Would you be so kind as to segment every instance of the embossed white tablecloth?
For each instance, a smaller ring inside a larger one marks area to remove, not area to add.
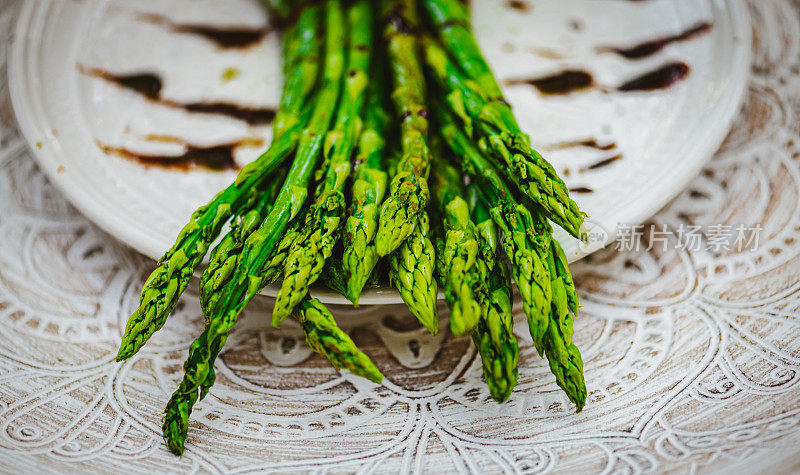
[[[187,296],[170,322],[135,359],[121,364],[112,361],[122,328],[152,263],[110,238],[77,213],[39,172],[13,122],[5,77],[6,38],[2,38],[0,90],[0,471],[12,473],[97,471],[126,473],[180,471],[438,472],[448,470],[483,472],[595,471],[626,473],[674,471],[752,471],[770,466],[787,472],[800,469],[800,292],[800,3],[787,0],[750,0],[756,36],[749,97],[725,144],[700,178],[652,221],[674,230],[689,224],[758,223],[763,227],[757,252],[711,252],[711,248],[625,251],[607,250],[573,266],[584,306],[574,336],[584,355],[589,396],[585,411],[576,415],[521,330],[520,384],[507,405],[488,402],[475,352],[468,340],[429,337],[408,326],[399,306],[336,314],[387,375],[382,387],[337,372],[306,348],[298,329],[267,330],[268,302],[258,302],[234,333],[218,363],[218,381],[209,397],[196,407],[184,457],[169,455],[160,437],[161,410],[178,381],[187,346],[203,325],[195,293]],[[0,35],[9,36],[13,1],[0,2]]]

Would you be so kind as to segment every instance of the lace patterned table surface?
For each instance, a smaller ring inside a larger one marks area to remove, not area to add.
[[[218,363],[218,383],[194,413],[185,456],[179,459],[169,454],[159,436],[161,409],[178,381],[186,347],[203,324],[196,295],[189,294],[165,328],[137,358],[121,364],[113,362],[121,328],[137,299],[137,293],[152,263],[108,237],[77,213],[38,171],[13,123],[5,78],[5,47],[0,53],[0,385],[0,471],[77,472],[84,471],[137,473],[170,470],[209,472],[285,471],[332,472],[506,472],[515,473],[592,471],[614,473],[780,469],[787,472],[799,469],[800,417],[800,209],[800,1],[750,0],[756,37],[749,97],[725,144],[701,176],[652,221],[675,231],[690,225],[745,224],[762,226],[757,251],[715,252],[714,247],[658,246],[629,251],[607,250],[573,266],[584,306],[574,334],[584,356],[589,394],[586,410],[575,415],[522,330],[517,334],[523,344],[518,388],[506,405],[487,402],[478,359],[469,342],[444,335],[434,338],[409,325],[400,306],[337,313],[387,376],[381,387],[336,372],[304,345],[298,327],[266,331],[269,302],[258,302],[235,332]],[[11,32],[13,1],[0,5],[0,36]]]

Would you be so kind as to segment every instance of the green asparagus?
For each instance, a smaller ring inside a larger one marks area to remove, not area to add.
[[[189,280],[229,221],[231,229],[211,251],[210,263],[200,279],[200,298],[206,327],[190,347],[181,382],[166,407],[162,430],[168,446],[176,454],[182,453],[193,405],[206,396],[217,378],[213,367],[242,311],[261,289],[283,276],[271,323],[276,326],[291,315],[298,319],[309,346],[337,367],[380,384],[384,375],[335,323],[332,312],[310,294],[314,282],[326,285],[358,306],[364,288],[384,284],[387,274],[412,313],[431,334],[438,333],[437,295],[441,287],[450,312],[450,331],[457,336],[470,334],[481,358],[483,375],[492,398],[501,403],[509,398],[518,380],[519,345],[513,331],[511,279],[517,283],[535,349],[546,358],[559,386],[581,412],[587,397],[581,354],[573,341],[573,322],[581,306],[564,250],[553,237],[551,221],[579,238],[584,217],[551,165],[530,146],[471,32],[468,3],[458,0],[329,0],[263,0],[272,21],[282,27],[282,69],[284,85],[268,151],[241,171],[233,183],[196,212],[145,284],[138,307],[129,320],[117,358],[122,360],[134,355],[165,322]]]
[[[361,114],[365,100],[372,50],[372,33],[373,29],[372,10],[369,0],[358,0],[347,10],[348,24],[351,36],[348,54],[348,72],[342,98],[342,104],[333,130],[327,134],[324,152],[328,166],[322,191],[312,207],[309,217],[286,258],[283,283],[276,300],[273,317],[273,325],[277,326],[308,293],[309,286],[319,278],[326,260],[331,254],[334,245],[340,234],[339,227],[345,208],[345,183],[351,172],[351,157],[361,130]]]
[[[457,169],[442,158],[437,149],[437,156],[434,160],[431,179],[433,195],[437,210],[437,217],[441,219],[443,228],[436,238],[436,252],[437,272],[444,290],[445,299],[451,311],[450,324],[452,333],[456,336],[468,335],[477,325],[482,313],[481,303],[482,295],[485,291],[485,272],[476,265],[480,246],[478,232],[470,217],[469,205],[462,197],[462,176]]]
[[[498,259],[497,254],[500,240],[496,225],[493,220],[489,211],[484,204],[482,200],[481,194],[477,186],[470,186],[467,190],[468,200],[473,219],[480,237],[480,253],[489,270],[492,270]]]
[[[493,399],[500,403],[507,400],[516,384],[518,376],[517,364],[519,359],[519,347],[513,331],[512,296],[510,276],[506,262],[497,262],[496,254],[498,245],[497,231],[488,209],[480,196],[476,186],[470,186],[470,200],[473,219],[479,223],[481,246],[476,265],[485,269],[487,291],[484,295],[482,303],[484,310],[481,320],[472,335],[473,340],[478,349],[482,361],[483,373]]]
[[[367,356],[357,348],[349,336],[338,327],[332,314],[319,300],[306,297],[294,308],[294,313],[298,319],[305,334],[308,345],[316,352],[326,357],[335,368],[348,370],[355,375],[363,377],[373,382],[380,384],[383,378],[382,374]]]
[[[379,259],[375,241],[378,225],[378,211],[385,195],[388,181],[388,174],[385,170],[383,156],[386,146],[385,136],[389,119],[382,99],[384,81],[377,80],[370,88],[365,124],[365,128],[360,137],[358,154],[355,161],[354,179],[351,189],[351,205],[342,238],[343,248],[343,267],[346,279],[346,290],[344,295],[357,306],[362,290]]]
[[[510,277],[505,263],[500,261],[488,275],[487,283],[489,290],[488,298],[484,302],[486,311],[472,335],[473,341],[478,349],[481,356],[484,378],[489,388],[492,398],[498,402],[507,400],[517,383],[518,373],[519,347],[513,331],[512,299]]]
[[[262,288],[265,280],[263,269],[273,255],[289,223],[300,211],[304,204],[310,179],[322,148],[322,140],[331,122],[331,106],[338,102],[344,67],[344,30],[345,25],[341,2],[337,0],[327,0],[325,4],[325,63],[323,85],[317,96],[312,115],[302,135],[294,161],[277,199],[268,216],[259,229],[250,235],[245,242],[236,271],[222,291],[224,296],[217,305],[217,314],[208,316],[209,324],[201,336],[192,344],[183,379],[167,406],[162,429],[170,449],[177,454],[182,453],[192,406],[201,394],[201,386],[205,383],[213,365],[214,359],[224,345],[230,331],[244,307]]]
[[[427,179],[430,166],[430,153],[427,142],[428,134],[428,114],[425,103],[425,81],[419,55],[417,0],[382,0],[381,5],[386,26],[384,34],[387,42],[390,64],[394,79],[393,99],[401,122],[401,135],[402,155],[390,185],[389,195],[381,206],[376,241],[376,248],[380,256],[386,256],[398,248],[417,228],[418,217],[426,210],[429,198]]]
[[[477,135],[481,150],[507,170],[506,177],[522,192],[547,210],[551,219],[575,237],[581,237],[584,215],[569,197],[567,187],[549,163],[537,152],[531,149],[528,139],[520,129],[508,105],[502,98],[491,99],[477,81],[467,77],[438,43],[430,38],[425,38],[424,43],[426,63],[443,89],[448,90],[447,101],[452,110],[463,122],[467,135]]]
[[[235,269],[245,239],[260,225],[264,218],[268,214],[272,204],[283,182],[283,174],[279,173],[265,190],[258,190],[240,212],[239,219],[233,225],[231,230],[211,252],[209,266],[203,273],[200,280],[200,291],[201,303],[205,315],[212,315],[213,311],[222,295],[219,290],[225,285]]]
[[[535,221],[528,209],[515,201],[512,193],[488,159],[473,145],[448,114],[441,108],[437,108],[437,118],[442,122],[442,135],[453,152],[461,158],[463,168],[481,184],[481,191],[489,203],[491,216],[503,234],[502,242],[505,252],[512,264],[512,271],[523,301],[523,309],[528,319],[529,329],[535,345],[540,354],[543,352],[543,340],[550,311],[551,287],[545,260],[541,253],[543,248],[549,245],[549,239],[536,232],[534,227]]]
[[[434,278],[435,264],[435,249],[429,237],[430,226],[427,212],[422,212],[412,235],[402,243],[399,249],[390,255],[390,277],[410,311],[431,334],[437,334],[439,329],[438,319],[437,300],[438,288]]]
[[[573,325],[573,319],[563,278],[565,272],[556,264],[560,246],[553,238],[551,246],[551,255],[548,259],[548,264],[553,292],[551,315],[544,341],[544,350],[552,372],[556,377],[557,384],[561,387],[580,412],[585,404],[587,393],[584,380],[582,359],[578,347],[572,343]]]
[[[309,108],[305,107],[305,98],[310,92],[316,78],[315,70],[306,64],[312,62],[315,50],[319,48],[319,12],[317,7],[309,7],[298,19],[297,25],[289,29],[286,36],[288,42],[299,42],[302,37],[302,45],[286,49],[297,55],[286,59],[287,63],[304,65],[302,74],[292,75],[289,80],[278,116],[282,117],[280,123],[285,125],[276,128],[275,139],[267,151],[241,171],[235,182],[193,213],[189,223],[183,228],[172,248],[159,260],[159,264],[144,284],[138,307],[128,320],[117,357],[118,362],[134,355],[165,322],[190,280],[195,270],[205,257],[211,244],[219,235],[223,227],[252,197],[253,190],[295,152]]]

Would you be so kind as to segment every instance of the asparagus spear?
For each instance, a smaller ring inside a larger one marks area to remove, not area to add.
[[[339,227],[345,208],[344,186],[351,171],[350,159],[360,133],[362,123],[360,118],[366,97],[368,74],[372,52],[371,47],[373,26],[371,6],[369,0],[357,0],[347,11],[348,23],[351,36],[348,54],[348,71],[341,104],[334,129],[326,135],[325,155],[328,166],[321,193],[313,205],[301,232],[287,255],[282,286],[277,296],[273,316],[273,325],[278,326],[280,322],[291,314],[292,310],[308,292],[309,286],[319,278],[326,260],[331,255],[333,247],[340,234]]]
[[[583,364],[579,350],[574,344],[567,344],[558,329],[558,325],[553,321],[548,324],[547,340],[545,349],[551,371],[556,377],[557,384],[564,390],[571,402],[575,403],[578,413],[584,407],[587,395],[583,373]]]
[[[390,278],[400,293],[402,298],[410,310],[420,322],[432,335],[438,333],[438,316],[436,303],[438,291],[437,285],[433,275],[435,267],[435,250],[429,237],[430,227],[427,211],[422,213],[413,232],[389,258],[390,268]]]
[[[144,284],[138,307],[128,320],[117,357],[118,361],[125,360],[133,355],[163,326],[177,301],[187,286],[195,270],[205,256],[211,244],[218,236],[223,226],[250,200],[254,188],[270,175],[295,151],[302,131],[302,126],[308,114],[304,99],[311,90],[316,79],[315,70],[305,62],[313,62],[314,51],[319,48],[319,7],[309,7],[299,18],[297,24],[287,31],[287,42],[299,44],[290,50],[297,56],[287,58],[286,62],[294,64],[300,60],[304,70],[288,80],[279,114],[281,126],[276,125],[276,131],[280,132],[266,152],[243,169],[234,183],[214,197],[211,201],[194,212],[189,222],[181,231],[174,245],[159,261],[158,265]]]
[[[440,228],[433,232],[433,241],[436,254],[435,268],[438,280],[443,289],[446,302],[450,311],[450,329],[454,336],[459,337],[467,335],[475,328],[483,312],[479,298],[473,293],[473,284],[478,281],[465,267],[469,264],[474,272],[475,265],[473,252],[477,245],[469,234],[463,231],[454,231],[446,232]],[[455,247],[463,245],[469,248],[460,250]]]
[[[359,298],[365,284],[378,261],[375,239],[378,226],[378,211],[385,194],[389,175],[384,171],[383,156],[386,145],[384,137],[387,129],[389,119],[383,103],[383,81],[376,79],[370,87],[365,124],[365,128],[360,137],[353,183],[351,189],[351,205],[342,238],[343,246],[343,265],[346,281],[345,296],[357,306]]]
[[[493,399],[500,403],[507,400],[516,384],[518,376],[517,365],[519,357],[519,347],[513,331],[512,296],[510,275],[506,262],[497,262],[498,233],[490,213],[478,191],[477,186],[472,185],[468,190],[473,220],[479,223],[480,237],[481,244],[477,264],[485,269],[487,293],[483,295],[482,304],[485,310],[479,323],[472,335],[473,341],[477,347],[482,361],[483,373]]]
[[[568,260],[561,245],[556,241],[554,239],[554,258],[557,268],[558,273],[561,279],[566,295],[569,308],[573,315],[576,316],[579,314],[579,303],[576,289],[572,275],[569,269]]]
[[[497,254],[499,243],[499,235],[495,224],[488,209],[483,202],[478,187],[473,185],[467,188],[468,201],[472,216],[473,222],[475,223],[479,236],[480,253],[489,270],[492,270],[498,259]]]
[[[505,262],[499,262],[488,274],[487,285],[489,289],[488,298],[482,303],[487,307],[485,312],[472,335],[473,341],[479,351],[482,362],[483,373],[493,399],[499,402],[504,402],[510,395],[517,382],[518,374],[517,366],[519,358],[519,348],[516,338],[513,333],[513,320],[510,276]]]
[[[296,219],[287,230],[277,247],[273,252],[262,271],[261,278],[265,285],[273,283],[280,275],[288,251],[298,234],[299,223]],[[220,311],[219,307],[221,298],[225,292],[214,290],[211,298],[207,297],[205,301],[201,300],[203,310],[206,317],[206,331],[210,324],[212,315],[219,315]],[[215,382],[215,374],[213,364],[208,367],[208,374],[205,380],[200,385],[200,399],[202,400]],[[215,361],[221,349],[219,342],[215,342],[210,353],[209,361]],[[242,244],[252,232],[236,238],[236,251],[240,254]],[[230,275],[215,288],[222,288],[229,283]],[[263,215],[257,219],[251,218],[255,221],[263,221]],[[236,264],[233,264],[234,269]]]
[[[461,67],[468,77],[475,81],[489,99],[503,101],[503,94],[491,70],[485,60],[470,28],[470,19],[469,4],[456,0],[420,0],[423,9],[429,18],[445,48],[454,58],[456,63]]]
[[[296,131],[299,140],[313,110],[315,89],[318,85],[320,63],[323,45],[322,25],[321,18],[323,12],[321,6],[315,3],[303,8],[296,22],[287,29],[283,39],[283,71],[285,80],[279,107],[273,125],[273,137],[285,136],[286,131]],[[242,183],[251,175],[259,173],[259,166],[255,161],[245,166],[237,178],[236,183]],[[297,114],[302,110],[304,114]]]
[[[324,139],[332,120],[332,113],[338,103],[343,77],[345,49],[345,23],[341,2],[336,0],[326,0],[326,31],[325,38],[326,51],[323,83],[317,95],[311,118],[304,132],[294,161],[273,208],[264,223],[246,242],[235,278],[226,289],[227,299],[225,311],[238,314],[265,284],[264,273],[279,244],[290,221],[297,217],[307,198],[309,183],[324,146]]]
[[[462,197],[462,176],[457,169],[443,159],[437,150],[431,177],[433,196],[438,209],[437,217],[442,220],[443,228],[436,238],[436,251],[437,272],[444,289],[445,299],[451,311],[450,323],[452,333],[456,336],[462,336],[470,333],[478,323],[482,312],[480,300],[485,292],[485,269],[480,269],[476,263],[479,251],[479,237],[475,226],[470,217],[469,205]]]
[[[552,372],[556,377],[557,384],[561,387],[580,412],[585,404],[587,393],[584,380],[582,359],[578,347],[572,343],[573,325],[573,319],[564,277],[569,274],[568,270],[560,266],[558,262],[558,255],[563,253],[557,241],[552,238],[550,247],[551,253],[547,260],[553,292],[551,308],[551,315],[544,341],[545,354],[548,360]]]
[[[508,105],[502,98],[491,99],[475,80],[465,77],[465,73],[451,59],[446,51],[430,38],[425,38],[424,43],[426,62],[442,87],[449,92],[447,99],[451,108],[461,119],[468,134],[476,133],[481,150],[499,164],[503,164],[506,178],[513,182],[517,189],[547,210],[551,219],[575,237],[580,237],[584,215],[569,197],[567,187],[549,163],[537,152],[531,149],[528,139],[520,129]]]
[[[443,108],[437,108],[437,117],[442,125],[442,135],[453,152],[462,159],[462,168],[479,181],[482,194],[489,204],[491,215],[497,226],[503,233],[503,247],[512,265],[512,272],[519,289],[523,302],[523,309],[528,321],[530,332],[537,350],[542,354],[544,335],[547,329],[550,311],[551,289],[550,281],[543,251],[549,244],[549,240],[537,232],[534,226],[536,222],[528,209],[523,205],[516,202],[511,191],[500,177],[490,162],[469,140]]]
[[[368,357],[356,347],[350,337],[337,326],[333,316],[319,300],[306,297],[294,308],[294,313],[298,319],[304,331],[308,345],[316,352],[326,357],[336,369],[348,369],[351,373],[365,378],[378,384],[382,382],[383,376]]]
[[[239,218],[230,231],[211,252],[209,266],[203,273],[200,280],[200,290],[201,304],[206,315],[213,314],[208,310],[215,308],[222,295],[219,291],[232,275],[238,260],[244,240],[259,226],[268,213],[275,198],[283,182],[283,174],[279,173],[265,190],[257,190],[249,201],[240,212]]]
[[[386,23],[384,35],[388,44],[389,59],[394,78],[393,98],[401,123],[401,141],[403,154],[397,165],[397,170],[391,182],[389,195],[381,207],[376,242],[377,253],[383,257],[398,248],[415,230],[418,218],[426,209],[429,198],[427,179],[430,163],[430,153],[427,142],[428,134],[427,111],[425,105],[425,83],[423,71],[419,58],[419,42],[417,36],[419,25],[416,0],[383,0],[382,5],[383,18]]]
[[[344,30],[345,25],[341,2],[337,0],[327,0],[325,4],[325,63],[323,83],[316,99],[311,117],[304,131],[293,163],[286,180],[270,213],[259,229],[250,235],[245,242],[236,271],[222,291],[224,298],[218,302],[215,315],[208,315],[209,323],[205,331],[191,346],[183,380],[167,405],[162,431],[169,447],[176,454],[182,453],[192,406],[204,392],[199,389],[207,380],[214,361],[243,308],[262,288],[266,279],[264,268],[274,256],[276,248],[289,223],[300,211],[304,204],[311,175],[318,160],[323,145],[322,140],[331,122],[331,110],[338,102],[344,67]]]
[[[433,172],[433,196],[445,213],[444,226],[452,230],[447,233],[467,233],[474,241],[475,254],[474,263],[464,274],[464,282],[469,285],[470,294],[461,297],[464,302],[474,298],[479,311],[472,337],[481,357],[484,376],[493,398],[500,403],[506,400],[516,384],[519,350],[513,331],[513,323],[510,279],[505,262],[497,263],[498,233],[489,211],[479,196],[476,186],[470,186],[469,191],[471,206],[461,198],[462,190],[458,185],[461,175],[455,167],[444,160],[435,158]],[[452,254],[456,248],[451,242],[449,249]],[[445,253],[437,253],[437,263]],[[443,155],[437,149],[437,157]],[[481,223],[475,226],[473,219]],[[443,208],[441,203],[450,203]]]
[[[490,212],[495,222],[504,232],[503,240],[505,251],[512,263],[512,268],[523,298],[523,305],[534,343],[540,354],[546,356],[559,385],[580,411],[585,403],[586,391],[583,376],[582,362],[578,348],[572,342],[572,323],[571,308],[577,309],[577,298],[563,251],[557,241],[552,238],[552,230],[541,208],[535,207],[532,214],[524,205],[516,203],[511,192],[485,157],[471,145],[465,136],[445,112],[438,114],[443,123],[442,134],[455,153],[462,157],[465,169],[480,182],[483,198],[493,206]],[[526,277],[541,285],[546,299],[537,298],[530,304],[530,288],[519,284]]]
[[[302,124],[298,115],[290,112],[295,108],[306,106],[313,95],[319,73],[322,50],[321,16],[322,12],[320,5],[310,5],[302,8],[296,22],[287,29],[282,39],[282,72],[285,79],[279,106],[273,125],[273,136],[278,137],[294,127]],[[285,4],[294,2],[275,2]]]

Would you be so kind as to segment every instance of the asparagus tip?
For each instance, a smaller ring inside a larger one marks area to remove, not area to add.
[[[423,322],[423,324],[432,336],[436,336],[438,334],[439,330],[438,320],[439,319],[435,318],[428,322]]]
[[[492,399],[498,403],[505,403],[509,398],[511,394],[511,391],[505,392],[495,392],[493,391],[491,395]]]
[[[182,456],[185,448],[185,435],[182,435],[175,421],[170,421],[168,418],[164,423],[162,430],[163,430],[163,437],[170,451],[175,455]]]
[[[374,365],[362,376],[366,377],[370,381],[376,384],[382,384],[384,376]]]
[[[359,308],[360,293],[355,292],[351,291],[347,291],[345,296],[352,304],[354,308]]]
[[[115,357],[115,361],[120,362],[124,361],[128,359],[135,354],[135,351],[131,351],[129,347],[123,343],[123,345],[119,349],[117,354]]]

